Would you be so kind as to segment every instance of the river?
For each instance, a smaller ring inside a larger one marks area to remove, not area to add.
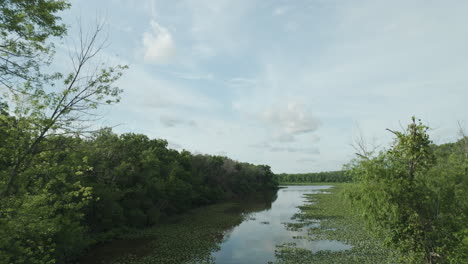
[[[244,221],[233,229],[226,233],[218,251],[211,253],[216,263],[220,264],[249,263],[267,263],[275,260],[275,251],[279,245],[294,243],[296,247],[310,250],[314,252],[321,250],[345,250],[351,247],[338,241],[328,240],[308,240],[308,227],[317,227],[321,224],[318,222],[311,222],[302,228],[289,229],[287,223],[298,223],[300,220],[295,219],[296,214],[300,212],[299,206],[305,204],[306,200],[303,194],[324,192],[332,186],[286,186],[278,190],[277,199],[271,204],[271,208],[249,214]]]
[[[301,218],[301,211],[298,207],[311,202],[304,198],[304,194],[324,193],[333,186],[321,185],[319,186],[284,186],[275,193],[266,194],[258,194],[256,198],[240,200],[199,208],[185,214],[171,218],[170,221],[142,231],[144,235],[140,238],[118,240],[95,247],[79,263],[84,264],[119,263],[131,264],[148,263],[212,263],[223,264],[256,263],[267,263],[276,261],[276,252],[283,247],[292,247],[306,250],[314,253],[321,250],[338,251],[346,250],[352,247],[335,240],[321,240],[313,239],[313,234],[309,234],[310,228],[320,228],[320,220],[308,219]],[[137,258],[124,258],[130,254]]]

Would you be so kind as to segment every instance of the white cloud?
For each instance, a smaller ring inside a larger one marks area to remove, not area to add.
[[[321,123],[318,119],[314,117],[311,113],[306,110],[304,105],[296,102],[289,102],[285,105],[278,105],[267,108],[263,113],[263,119],[268,123],[281,129],[284,133],[293,135],[305,133],[312,132],[318,129]]]
[[[172,35],[169,30],[153,20],[151,20],[151,32],[144,32],[142,41],[145,49],[144,56],[145,61],[150,62],[161,63],[165,63],[169,61],[169,59],[173,57],[175,53],[175,44]]]
[[[351,158],[354,151],[349,145],[352,141],[353,124],[359,123],[367,134],[385,145],[392,137],[384,128],[398,129],[409,121],[410,115],[415,115],[430,123],[437,143],[456,139],[457,120],[467,121],[466,106],[468,76],[466,72],[468,36],[467,17],[468,1],[402,1],[365,0],[358,3],[339,0],[323,0],[288,2],[276,3],[258,0],[150,0],[151,4],[134,5],[131,0],[115,0],[126,7],[111,12],[111,29],[121,29],[128,24],[134,31],[112,33],[112,46],[119,46],[112,54],[119,54],[132,66],[120,82],[125,91],[121,104],[114,107],[121,111],[113,114],[117,123],[130,122],[135,130],[180,143],[187,149],[208,153],[227,152],[232,158],[257,163],[270,164],[275,172],[302,172],[337,169]],[[98,5],[106,11],[109,5],[107,1],[82,0],[78,4],[85,10]],[[146,27],[151,18],[156,20],[146,34],[146,45],[142,44],[142,34],[137,30]],[[269,146],[253,149],[249,145],[268,141]],[[149,62],[170,64],[148,65],[134,59],[144,57]],[[196,120],[198,126],[192,127],[180,120]],[[320,155],[312,154],[314,147],[320,150]],[[119,22],[123,16],[127,16],[125,23]]]

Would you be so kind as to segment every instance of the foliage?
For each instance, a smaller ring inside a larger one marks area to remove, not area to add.
[[[118,102],[121,89],[112,85],[122,76],[122,72],[127,66],[116,66],[88,71],[89,64],[102,47],[98,42],[98,36],[102,28],[99,25],[89,39],[81,39],[81,50],[77,50],[72,62],[74,70],[63,79],[62,74],[58,74],[56,79],[57,83],[47,90],[41,85],[35,86],[27,82],[10,95],[9,100],[14,109],[9,113],[13,116],[8,116],[8,111],[3,110],[1,123],[3,131],[11,138],[5,143],[10,143],[13,150],[9,152],[9,165],[5,169],[0,188],[0,197],[19,194],[23,188],[31,183],[28,178],[19,179],[21,174],[30,167],[34,159],[41,155],[43,149],[40,145],[49,138],[57,135],[70,134],[80,134],[88,127],[86,124],[92,111],[102,104],[109,104]]]
[[[83,249],[95,241],[112,238],[123,229],[149,227],[161,222],[169,216],[184,212],[192,208],[275,188],[276,184],[273,174],[268,166],[259,166],[234,161],[225,157],[202,155],[193,155],[186,151],[179,152],[167,148],[167,141],[149,138],[140,134],[115,134],[108,128],[95,133],[88,139],[72,136],[52,136],[38,144],[38,154],[33,156],[28,167],[21,171],[15,184],[15,195],[9,195],[2,199],[0,221],[2,226],[0,244],[2,251],[0,263],[61,263],[78,255]],[[3,184],[9,176],[9,168],[13,164],[6,158],[0,161],[0,179]],[[7,157],[12,149],[6,148],[12,138],[7,137],[0,149],[2,157]],[[2,116],[3,120],[16,121],[12,116]],[[0,129],[0,133],[8,136],[9,129]]]
[[[87,246],[86,227],[80,224],[83,217],[82,209],[91,201],[90,188],[81,186],[79,182],[72,184],[59,177],[49,182],[38,194],[26,194],[20,197],[11,197],[3,199],[0,208],[0,226],[3,226],[0,230],[0,263],[36,263],[38,264],[63,262]]]
[[[48,38],[52,36],[59,37],[66,35],[66,26],[60,23],[60,18],[56,14],[70,7],[69,1],[45,0],[31,0],[27,1],[19,0],[0,0],[0,83],[11,89],[15,89],[16,84],[20,81],[30,81],[37,82],[41,80],[40,67],[49,63],[54,50],[52,44],[47,42]]]
[[[278,174],[277,177],[278,181],[282,183],[312,183],[335,182],[347,182],[351,181],[351,177],[342,171],[329,171],[327,172],[306,173],[298,174],[285,174],[287,173]]]
[[[373,158],[362,157],[352,162],[349,166],[349,172],[357,183],[355,187],[348,189],[348,195],[374,229],[388,234],[387,242],[403,252],[407,253],[401,261],[405,263],[458,263],[462,259],[466,259],[466,245],[462,242],[466,235],[468,207],[466,201],[468,199],[467,188],[466,160],[460,148],[452,146],[439,146],[432,145],[427,132],[428,128],[414,118],[412,122],[404,132],[393,132],[396,136],[395,141],[389,150],[383,151]]]
[[[351,183],[334,183],[332,188],[327,190],[327,192],[306,194],[307,203],[299,207],[300,211],[296,217],[299,221],[295,224],[294,228],[307,228],[307,235],[306,239],[313,241],[338,241],[353,246],[349,249],[332,251],[328,250],[323,250],[316,252],[312,252],[295,245],[285,245],[277,246],[276,255],[277,259],[275,263],[281,264],[286,263],[292,264],[297,263],[354,263],[358,264],[367,263],[371,264],[378,263],[395,263],[397,253],[384,245],[380,236],[377,236],[369,231],[362,223],[362,218],[353,210],[349,203],[342,194],[344,189],[352,187]],[[310,221],[318,221],[318,225],[310,226]]]
[[[102,26],[98,24],[91,34],[81,34],[79,47],[71,57],[72,72],[68,74],[59,73],[48,76],[41,75],[41,66],[47,66],[53,57],[53,46],[47,42],[48,38],[65,36],[66,30],[56,13],[69,7],[68,1],[37,0],[33,1],[0,0],[0,57],[2,61],[0,68],[0,83],[10,89],[0,100],[0,237],[0,263],[62,263],[76,256],[83,248],[101,239],[112,238],[119,230],[151,226],[168,216],[187,211],[192,208],[266,189],[275,188],[277,184],[269,167],[236,162],[224,157],[193,155],[187,151],[179,152],[167,148],[167,141],[150,139],[144,135],[130,134],[117,135],[106,129],[94,133],[88,129],[94,110],[100,106],[119,102],[122,90],[114,85],[127,67],[118,65],[107,67],[93,61],[105,45],[99,39]]]
[[[225,157],[202,155],[193,155],[186,151],[179,152],[167,148],[167,141],[149,138],[139,134],[123,134],[119,136],[107,129],[99,131],[92,139],[83,142],[83,155],[91,169],[81,174],[81,179],[87,186],[91,186],[99,200],[95,202],[87,215],[87,220],[92,229],[98,231],[105,231],[124,226],[143,227],[157,223],[161,217],[183,212],[191,208],[264,190],[276,188],[276,183],[269,167],[236,162]]]

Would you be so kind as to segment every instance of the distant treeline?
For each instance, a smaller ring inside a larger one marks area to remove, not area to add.
[[[278,182],[283,183],[303,183],[326,182],[349,182],[353,178],[343,172],[345,171],[330,171],[326,172],[307,173],[297,174],[285,174],[287,173],[277,174]]]
[[[276,188],[277,182],[269,166],[241,163],[222,156],[194,155],[187,151],[180,152],[168,148],[166,140],[152,139],[140,134],[115,134],[109,129],[100,130],[88,138],[61,135],[51,136],[37,145],[33,154],[28,155],[28,163],[19,169],[15,164],[16,151],[23,151],[21,142],[30,140],[30,134],[26,133],[19,135],[14,128],[19,120],[3,112],[0,124],[0,188],[5,189],[6,184],[10,184],[9,192],[3,195],[0,206],[0,263],[63,263],[77,255],[90,244],[111,238],[129,228],[142,228],[156,224],[168,216],[184,212],[193,208]],[[17,176],[9,181],[11,175]]]

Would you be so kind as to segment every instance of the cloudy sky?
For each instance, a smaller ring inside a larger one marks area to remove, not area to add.
[[[124,91],[122,102],[103,111],[102,125],[116,126],[115,131],[143,133],[153,138],[166,138],[173,148],[203,153],[225,155],[241,161],[271,165],[274,172],[305,172],[340,169],[354,154],[351,144],[360,131],[370,143],[387,145],[391,138],[386,128],[401,129],[414,114],[431,127],[431,138],[439,144],[457,139],[457,121],[468,125],[467,99],[468,94],[468,1],[404,0],[383,1],[309,0],[286,1],[272,0],[75,0],[71,9],[63,14],[65,23],[70,24],[70,38],[76,37],[78,17],[86,27],[89,21],[105,20],[109,46],[101,54],[106,63],[123,63],[131,66],[118,84]],[[58,48],[57,61],[66,53],[63,48]]]

